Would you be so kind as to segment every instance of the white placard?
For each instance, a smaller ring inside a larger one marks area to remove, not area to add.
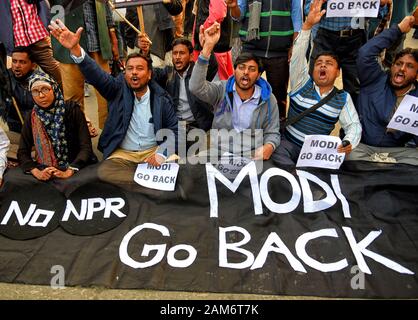
[[[326,17],[377,17],[378,15],[380,4],[380,0],[359,0],[355,1],[351,0],[328,0],[327,3]]]
[[[334,136],[316,135],[306,135],[305,140],[300,153],[297,163],[296,167],[315,167],[333,169],[339,169],[345,158],[345,153],[337,153],[337,147],[342,144],[340,138]]]
[[[223,174],[226,178],[230,179],[234,179],[238,175],[242,168],[246,166],[249,162],[253,161],[253,160],[243,157],[237,156],[233,154],[229,153],[223,153],[218,163],[214,165],[215,168]]]
[[[176,163],[165,163],[159,166],[155,167],[147,163],[138,164],[134,177],[134,181],[140,185],[148,188],[165,191],[174,191],[177,177],[179,169],[179,165]]]
[[[418,136],[418,98],[410,95],[406,95],[397,109],[394,115],[389,123],[387,127],[393,129],[401,131],[410,133]]]

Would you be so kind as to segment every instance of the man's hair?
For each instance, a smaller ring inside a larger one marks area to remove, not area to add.
[[[323,52],[321,52],[318,54],[313,58],[314,64],[316,63],[317,59],[321,56],[329,56],[336,60],[337,64],[337,68],[340,68],[340,60],[338,56],[331,52],[325,51]]]
[[[12,50],[12,54],[15,53],[25,53],[27,54],[30,61],[34,63],[33,58],[31,50],[26,46],[17,46]]]
[[[408,48],[406,48],[397,53],[395,57],[393,62],[395,63],[398,59],[406,55],[411,55],[418,64],[418,49]]]
[[[256,56],[253,53],[247,52],[243,53],[241,53],[236,59],[234,63],[234,69],[236,69],[238,65],[252,60],[255,61],[258,67],[259,73],[262,73],[264,69],[263,68],[262,62],[261,59]]]
[[[148,69],[151,70],[152,70],[152,60],[150,56],[142,53],[136,52],[134,52],[130,54],[127,56],[126,62],[126,66],[127,65],[129,60],[133,58],[140,58],[144,59],[147,63]]]
[[[193,47],[191,41],[185,38],[175,38],[171,44],[171,49],[172,49],[177,45],[185,45],[187,48],[190,54],[193,52]]]

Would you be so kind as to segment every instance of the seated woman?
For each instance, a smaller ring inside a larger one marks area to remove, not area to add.
[[[35,104],[31,113],[27,115],[22,129],[20,142],[17,156],[22,168],[25,173],[30,173],[38,180],[46,181],[55,178],[65,179],[70,177],[77,171],[89,164],[96,163],[97,159],[93,153],[91,140],[87,124],[83,113],[76,102],[63,100],[63,95],[56,81],[44,73],[35,72],[29,82],[29,89],[32,94]],[[34,145],[36,159],[32,159],[31,154]]]

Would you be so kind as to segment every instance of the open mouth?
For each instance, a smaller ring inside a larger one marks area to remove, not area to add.
[[[249,79],[244,77],[245,78],[241,78],[241,84],[243,85],[247,85],[249,83]]]
[[[396,73],[394,77],[393,78],[393,82],[396,83],[402,83],[404,81],[405,77],[406,76],[402,73]]]
[[[320,80],[324,80],[326,77],[326,72],[323,70],[322,69],[319,73],[319,78]]]
[[[134,77],[131,78],[131,80],[133,84],[137,84],[139,82],[139,78],[134,76]]]

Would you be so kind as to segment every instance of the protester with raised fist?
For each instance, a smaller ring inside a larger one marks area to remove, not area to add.
[[[357,65],[360,81],[360,93],[358,101],[358,109],[363,129],[361,142],[354,152],[349,156],[348,160],[356,160],[405,163],[414,165],[418,165],[418,136],[409,133],[387,128],[389,123],[399,106],[407,95],[418,97],[418,49],[405,48],[397,54],[389,72],[383,71],[377,59],[383,50],[389,47],[412,29],[415,20],[413,16],[407,16],[397,25],[385,30],[377,36],[368,41],[360,50]]]

